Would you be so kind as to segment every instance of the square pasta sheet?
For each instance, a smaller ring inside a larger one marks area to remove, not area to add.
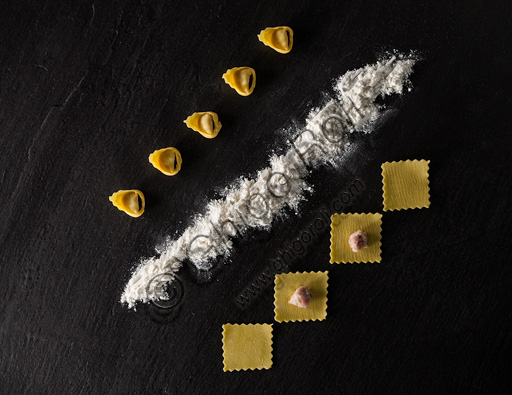
[[[381,261],[381,236],[382,214],[376,213],[357,213],[355,214],[335,214],[331,216],[331,244],[330,263],[368,263]],[[357,252],[353,252],[348,242],[350,235],[358,230],[366,232],[368,239],[368,246]]]
[[[328,271],[324,272],[285,273],[276,275],[275,280],[274,308],[275,316],[277,322],[323,320],[327,317],[327,299]],[[312,296],[310,304],[305,308],[300,308],[294,305],[288,303],[295,290],[301,286],[306,286],[310,288],[312,292]]]
[[[421,208],[428,208],[430,204],[429,185],[429,165],[430,161],[424,160],[406,160],[408,161],[390,162],[382,163],[383,191],[383,197],[384,211],[394,210]]]
[[[252,370],[257,369],[269,369],[272,365],[272,324],[225,324],[223,327],[223,355],[224,371]]]

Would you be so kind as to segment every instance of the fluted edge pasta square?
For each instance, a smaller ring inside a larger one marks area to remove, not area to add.
[[[331,216],[331,232],[330,255],[330,263],[368,263],[381,261],[381,244],[382,214],[376,213],[348,213],[346,214],[335,214]],[[357,252],[353,252],[348,242],[350,235],[360,229],[365,232],[368,238],[368,246]]]
[[[327,315],[327,301],[328,271],[323,272],[300,272],[279,274],[275,276],[275,285],[274,290],[275,320],[278,322],[287,322],[324,320]],[[305,308],[300,308],[294,305],[288,303],[295,290],[301,286],[308,286],[312,292],[312,296],[310,304]]]
[[[273,350],[272,343],[272,324],[226,324],[222,326],[223,330],[223,335],[222,339],[223,345],[223,371],[229,371],[269,369],[272,365],[272,354]]]
[[[383,188],[383,199],[384,211],[421,208],[428,208],[430,205],[429,180],[429,160],[408,160],[396,162],[386,162],[381,166],[382,170]]]

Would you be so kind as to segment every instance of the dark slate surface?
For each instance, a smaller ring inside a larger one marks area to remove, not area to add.
[[[511,266],[510,95],[511,2],[457,1],[355,1],[337,2],[293,1],[239,2],[104,1],[61,2],[5,1],[0,12],[0,201],[0,297],[0,394],[75,394],[334,393],[453,394],[508,393],[512,387],[507,366],[511,361]],[[220,263],[209,282],[186,266],[181,273],[185,295],[178,308],[167,312],[147,305],[131,312],[117,302],[135,264],[167,236],[181,232],[205,203],[239,175],[250,175],[266,165],[269,152],[286,146],[282,129],[301,122],[311,106],[320,105],[334,78],[350,69],[375,61],[379,54],[392,49],[420,51],[424,58],[412,78],[415,89],[403,97],[388,101],[396,111],[376,133],[355,140],[361,147],[343,167],[318,169],[310,178],[317,191],[301,206],[301,213],[278,220],[270,233],[256,231],[237,243],[232,260]],[[382,264],[330,266],[328,233],[324,230],[292,264],[289,270],[329,270],[329,308],[326,322],[274,324],[274,366],[268,371],[223,373],[220,330],[223,323],[273,323],[272,289],[267,289],[245,309],[236,302],[237,295],[305,230],[352,180],[360,180],[366,187],[346,211],[382,211],[380,163],[409,158],[431,159],[431,209],[384,213]],[[139,220],[123,215],[107,201],[112,191],[138,187],[147,194],[147,211]],[[263,27],[282,24],[293,26],[296,40],[291,55],[283,56],[260,44],[256,36]],[[258,70],[257,88],[251,97],[241,98],[220,79],[226,68],[248,64]],[[207,140],[185,128],[183,119],[197,109],[218,111],[224,126],[217,139]],[[150,151],[170,145],[180,148],[185,162],[179,175],[170,179],[156,172],[146,160]]]

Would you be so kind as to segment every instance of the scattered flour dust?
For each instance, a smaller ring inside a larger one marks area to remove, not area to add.
[[[151,281],[157,276],[170,283],[186,258],[200,270],[209,270],[217,257],[229,255],[232,248],[232,238],[253,228],[270,228],[272,221],[288,207],[296,210],[305,192],[311,189],[305,180],[310,170],[323,164],[339,162],[348,148],[346,134],[356,131],[367,133],[371,131],[372,125],[383,112],[383,107],[375,103],[376,98],[392,94],[401,94],[409,84],[408,78],[417,59],[415,55],[390,54],[378,62],[346,73],[337,79],[334,86],[335,95],[323,108],[312,110],[306,121],[306,127],[300,130],[283,155],[272,155],[268,167],[258,172],[255,178],[250,179],[242,177],[233,185],[227,188],[223,198],[209,201],[204,214],[196,217],[192,226],[188,227],[178,239],[169,241],[156,252],[160,255],[142,261],[133,273],[120,299],[132,309],[138,301],[145,303],[151,300],[165,299],[166,294],[161,281]]]

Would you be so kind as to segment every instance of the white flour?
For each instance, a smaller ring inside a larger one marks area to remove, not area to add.
[[[337,80],[334,87],[336,96],[322,108],[313,110],[306,122],[306,126],[293,141],[285,154],[271,157],[269,167],[261,170],[254,179],[242,178],[234,185],[227,189],[224,198],[210,201],[203,215],[198,216],[192,226],[186,229],[178,239],[170,241],[158,251],[159,256],[147,259],[138,266],[125,288],[121,301],[132,308],[137,301],[143,302],[166,298],[161,281],[150,282],[155,276],[162,275],[159,280],[172,281],[184,260],[189,259],[199,270],[208,270],[216,257],[229,255],[232,247],[231,239],[251,228],[269,228],[274,218],[288,207],[295,209],[304,197],[304,192],[310,189],[305,180],[309,170],[325,163],[338,161],[348,145],[344,137],[346,133],[357,131],[370,132],[372,123],[382,112],[382,108],[374,103],[377,97],[396,93],[401,94],[415,63],[414,56],[396,55],[371,65],[346,73]]]

